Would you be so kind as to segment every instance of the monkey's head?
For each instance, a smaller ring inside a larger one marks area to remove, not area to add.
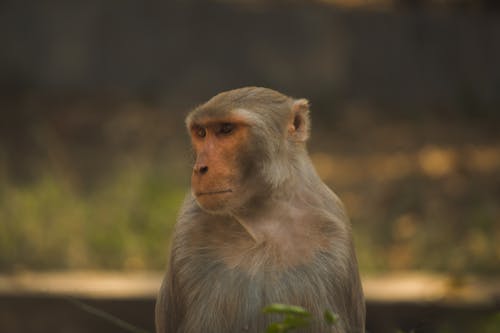
[[[309,105],[307,100],[303,99],[296,100],[270,89],[253,87],[249,87],[224,92],[217,95],[191,112],[185,121],[190,134],[194,151],[196,157],[191,180],[192,193],[202,209],[215,213],[226,213],[240,209],[253,200],[268,196],[284,183],[293,180],[293,173],[297,163],[304,160],[305,143],[309,135]]]

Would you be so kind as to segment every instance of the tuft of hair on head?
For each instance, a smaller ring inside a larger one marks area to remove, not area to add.
[[[310,129],[310,120],[309,116],[310,108],[310,104],[308,100],[302,98],[294,101],[291,108],[291,117],[288,128],[289,138],[293,141],[302,143],[307,141],[309,137]]]

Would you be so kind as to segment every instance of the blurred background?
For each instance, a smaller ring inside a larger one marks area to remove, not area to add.
[[[33,272],[117,270],[124,274],[165,269],[168,244],[179,206],[189,186],[192,158],[183,120],[189,110],[219,92],[248,85],[265,86],[295,97],[305,97],[311,101],[313,128],[308,150],[321,177],[343,200],[351,217],[361,273],[365,278],[408,271],[445,276],[448,285],[461,287],[473,277],[482,281],[477,287],[499,283],[500,259],[500,5],[496,0],[388,0],[260,1],[256,0],[196,1],[43,1],[0,0],[0,275],[7,277]],[[488,293],[486,311],[459,325],[443,321],[421,332],[500,332],[499,295]],[[388,327],[416,331],[426,316],[411,308],[421,319],[378,327],[373,314],[396,318],[373,297],[367,312],[374,333]],[[0,303],[0,331],[3,323],[10,333],[21,327],[12,309],[29,307],[11,294]],[[64,332],[86,332],[83,324],[78,328],[66,326]],[[138,321],[151,328],[151,312]],[[43,325],[37,329],[24,327],[24,331],[44,331]],[[471,306],[464,311],[471,315],[477,307]],[[148,297],[145,307],[149,312],[152,302]],[[59,331],[56,323],[46,331]]]

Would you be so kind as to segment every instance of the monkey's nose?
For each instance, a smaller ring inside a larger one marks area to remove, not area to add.
[[[202,165],[195,165],[194,170],[195,173],[199,175],[202,175],[207,173],[208,171],[208,166]]]

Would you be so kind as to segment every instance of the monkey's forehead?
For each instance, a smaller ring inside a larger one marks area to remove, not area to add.
[[[214,116],[219,116],[221,112],[222,114],[234,111],[234,109],[245,109],[255,111],[261,111],[264,109],[272,109],[290,106],[293,99],[290,97],[271,89],[259,87],[246,87],[219,93],[203,104],[193,110],[192,114],[202,113],[209,114],[214,114]]]
[[[197,109],[190,113],[186,119],[186,124],[189,128],[195,126],[210,126],[211,124],[222,123],[242,123],[251,125],[255,123],[257,119],[256,114],[248,110],[239,108],[225,110],[208,108],[204,108],[202,109]]]

